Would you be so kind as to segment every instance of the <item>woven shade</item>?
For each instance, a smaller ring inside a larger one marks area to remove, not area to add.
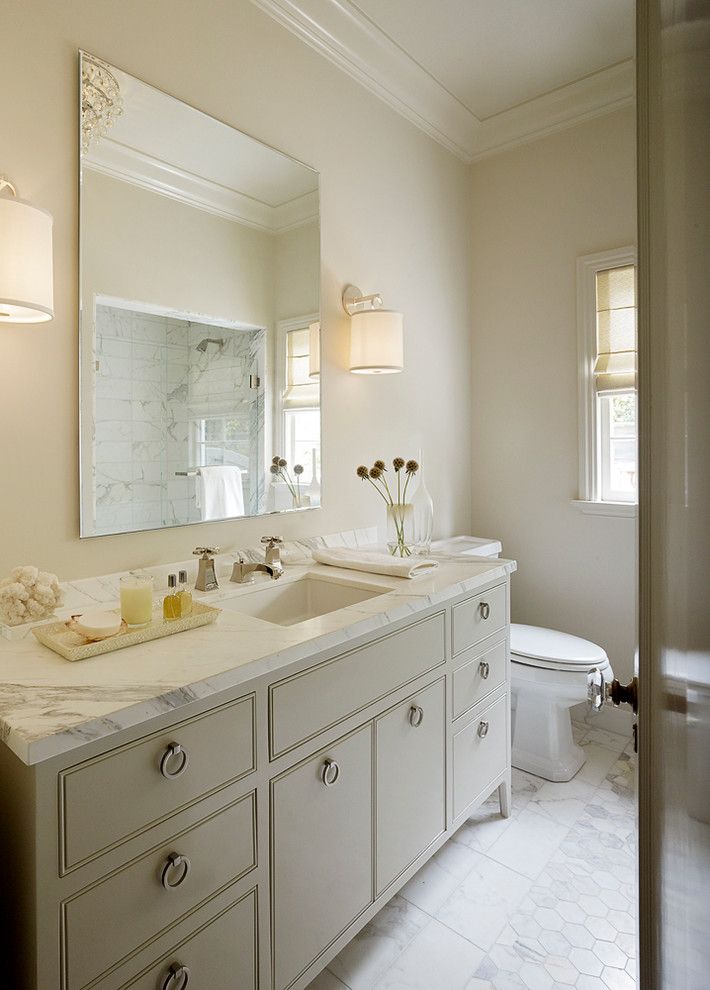
[[[597,394],[636,388],[636,320],[635,297],[635,269],[633,265],[599,271],[596,276],[597,320],[597,357],[594,368],[594,380]]]
[[[283,396],[283,406],[288,407],[309,407],[319,405],[319,383],[310,378],[309,356],[310,352],[310,337],[309,326],[305,328],[288,331],[286,338],[286,386]]]

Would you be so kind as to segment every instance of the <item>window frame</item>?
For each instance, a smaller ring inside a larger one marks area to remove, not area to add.
[[[275,353],[274,424],[274,451],[280,453],[285,457],[286,434],[285,423],[285,413],[288,407],[283,401],[283,395],[287,384],[286,339],[287,333],[293,330],[306,329],[312,323],[320,320],[320,313],[311,313],[292,318],[278,321],[276,328],[275,343]],[[320,410],[320,404],[300,407],[305,410]],[[321,424],[321,438],[322,436],[322,422]]]
[[[599,514],[628,516],[636,513],[637,502],[631,501],[615,502],[602,499],[600,440],[600,432],[597,413],[597,395],[595,387],[593,370],[597,355],[597,324],[596,277],[598,272],[617,267],[632,265],[637,269],[637,255],[635,247],[628,246],[579,257],[577,261],[577,316],[578,350],[579,497],[574,502],[584,511],[592,506],[602,506],[605,511]]]

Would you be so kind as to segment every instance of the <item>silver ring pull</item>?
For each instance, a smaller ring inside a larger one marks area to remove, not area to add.
[[[489,729],[489,722],[481,720],[479,724],[477,732],[478,736],[483,739],[487,736]]]
[[[339,765],[334,761],[326,758],[321,769],[321,779],[323,784],[327,787],[333,786],[338,780],[340,772]]]
[[[161,986],[161,990],[186,990],[190,980],[190,972],[189,968],[179,963],[173,963],[169,968],[165,979]]]
[[[177,853],[171,853],[168,857],[161,872],[161,883],[166,890],[176,889],[185,881],[191,870],[191,863],[188,857]],[[174,875],[174,871],[178,871],[175,881],[171,883],[170,876]]]
[[[479,669],[481,677],[485,680],[488,679],[490,672],[490,664],[486,661],[481,661],[479,665]]]
[[[417,727],[421,725],[423,721],[424,713],[421,707],[416,705],[412,705],[409,710],[409,714],[408,716],[409,722],[412,727]]]
[[[479,608],[480,608],[480,612],[482,619],[487,620],[490,614],[490,607],[489,603],[485,602],[481,602]]]
[[[160,760],[160,773],[167,779],[173,779],[182,775],[188,766],[189,758],[187,753],[179,743],[171,742],[167,747]],[[169,766],[175,758],[178,762],[172,771]]]

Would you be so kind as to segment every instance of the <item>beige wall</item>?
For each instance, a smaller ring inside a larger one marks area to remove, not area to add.
[[[77,49],[81,47],[315,167],[321,172],[324,444],[323,510],[281,517],[276,528],[286,537],[370,524],[381,514],[373,492],[365,491],[353,472],[357,463],[379,456],[410,455],[418,442],[424,447],[439,532],[467,531],[470,520],[470,400],[467,196],[469,170],[452,156],[245,0],[188,2],[127,0],[113,5],[82,0],[4,0],[3,36],[11,39],[0,62],[0,130],[3,135],[2,168],[25,197],[50,210],[55,216],[55,320],[42,326],[4,326],[0,335],[0,460],[4,466],[0,574],[19,563],[34,562],[70,578],[184,557],[195,545],[213,541],[226,546],[253,541],[275,525],[258,519],[80,541],[78,465],[78,316]],[[343,284],[350,281],[383,294],[386,305],[406,312],[406,371],[402,376],[366,379],[346,371],[348,326],[338,301]]]
[[[606,648],[618,674],[631,675],[635,642],[635,520],[585,515],[569,503],[577,497],[578,455],[576,296],[575,265],[577,256],[635,243],[635,136],[632,109],[603,117],[476,164],[472,169],[473,233],[472,259],[473,427],[473,529],[478,534],[502,538],[505,553],[518,559],[519,570],[513,581],[513,617],[516,621],[553,626],[596,641]]]
[[[273,322],[273,297],[274,239],[269,233],[240,224],[86,168],[83,181],[82,239],[82,297],[90,315],[94,293],[159,306],[180,312],[267,327]]]

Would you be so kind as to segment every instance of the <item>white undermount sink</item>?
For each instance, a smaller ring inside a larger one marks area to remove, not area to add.
[[[272,581],[244,592],[233,598],[220,602],[219,607],[225,610],[240,612],[274,624],[289,626],[365,601],[382,594],[386,594],[390,590],[355,581],[351,582],[340,578],[336,581],[321,575],[307,574],[293,581]]]

